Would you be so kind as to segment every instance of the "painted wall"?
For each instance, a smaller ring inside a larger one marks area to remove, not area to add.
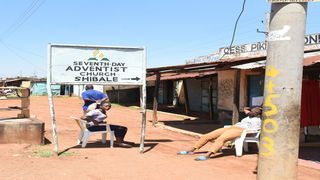
[[[41,96],[43,95],[47,95],[47,83],[45,82],[34,82],[31,89],[32,95],[37,95]],[[54,95],[60,95],[60,85],[51,85],[52,93]]]
[[[218,74],[218,109],[223,110],[227,110],[232,111],[233,104],[234,90],[234,84],[235,70],[228,70],[226,71],[219,71]]]

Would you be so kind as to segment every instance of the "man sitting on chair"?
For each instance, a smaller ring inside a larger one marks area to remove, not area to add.
[[[89,121],[87,129],[90,131],[104,131],[106,130],[106,126],[99,126],[99,124],[106,123],[105,119],[107,118],[107,111],[111,109],[111,104],[107,102],[103,101],[102,101],[98,109],[95,109],[90,111],[81,117],[81,119]],[[119,146],[120,147],[124,147],[128,148],[132,147],[131,145],[127,144],[124,143],[124,138],[127,132],[127,127],[116,125],[111,125],[110,123],[110,128],[115,134],[116,140],[115,144]]]
[[[241,136],[243,130],[252,131],[256,131],[260,129],[261,127],[261,119],[262,109],[259,107],[255,107],[251,108],[245,107],[244,112],[249,116],[234,125],[230,127],[220,128],[202,136],[198,142],[196,142],[194,146],[185,151],[182,151],[177,154],[180,155],[185,155],[194,154],[194,151],[199,149],[203,146],[207,143],[207,142],[215,140],[211,147],[209,151],[207,152],[205,156],[200,156],[195,159],[196,160],[206,160],[210,159],[210,156],[215,153],[219,151],[227,141],[232,140]]]

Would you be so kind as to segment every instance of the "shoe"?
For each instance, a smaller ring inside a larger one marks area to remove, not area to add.
[[[186,151],[179,151],[181,152],[177,153],[177,155],[190,155],[194,154],[194,153]]]
[[[207,158],[204,156],[200,156],[195,159],[194,160],[198,161],[202,161],[209,160],[211,158]]]
[[[132,146],[128,144],[122,143],[115,143],[116,146],[126,148],[131,148]]]

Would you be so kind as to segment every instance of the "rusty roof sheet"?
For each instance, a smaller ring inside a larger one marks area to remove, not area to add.
[[[154,68],[148,68],[147,71],[149,74],[152,73],[161,72],[161,74],[165,72],[180,72],[178,71],[185,72],[199,70],[205,70],[214,71],[220,69],[230,68],[243,69],[251,69],[264,67],[263,63],[262,63],[265,59],[266,61],[266,56],[259,56],[261,57],[247,58],[249,57],[236,58],[224,60],[220,60],[209,62],[190,64],[171,66],[160,67]],[[309,66],[320,63],[320,55],[313,55],[315,56],[306,57],[304,60],[304,66]]]
[[[209,72],[173,72],[161,73],[160,81],[161,80],[174,80],[190,78],[195,78],[204,77],[218,73],[215,71],[211,71]],[[156,79],[156,75],[154,74],[152,75],[147,77],[147,81],[155,81]]]
[[[218,67],[229,66],[242,64],[259,61],[264,60],[265,60],[266,57],[264,56],[260,56],[262,57],[246,58],[244,57],[240,58],[236,58],[224,60],[220,60],[209,62],[200,63],[192,64],[188,64],[172,66],[168,66],[153,68],[148,68],[147,71],[148,73],[174,71],[184,71],[202,69],[214,68]]]
[[[254,69],[258,68],[265,67],[266,61],[267,60],[263,60],[261,61],[260,61],[249,63],[239,65],[235,66],[230,67],[232,68],[237,69]]]
[[[308,57],[304,59],[304,66],[313,66],[311,65],[319,64],[320,62],[320,55],[318,55],[314,56]]]

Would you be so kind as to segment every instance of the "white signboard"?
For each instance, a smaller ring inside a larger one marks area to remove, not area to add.
[[[224,47],[219,49],[219,59],[237,58],[240,57],[257,57],[266,56],[267,54],[267,44],[266,40],[261,42],[251,43],[249,44],[237,45],[229,47]],[[305,46],[304,50],[307,51],[320,49],[320,34],[313,34],[309,35],[305,35]]]
[[[198,63],[211,62],[217,60],[219,60],[219,51],[215,51],[217,52],[214,52],[208,55],[204,56],[200,56],[193,59],[187,60],[184,62],[187,64],[193,64]]]
[[[49,48],[50,55],[49,62],[51,69],[51,84],[101,84],[108,85],[106,84],[119,85],[143,85],[145,81],[146,71],[146,57],[145,48],[121,47],[84,46],[78,45],[50,45]]]
[[[268,43],[264,41],[262,42],[251,43],[249,44],[237,45],[229,47],[224,47],[219,49],[219,53],[220,59],[236,58],[241,57],[253,57],[266,56],[267,44]]]
[[[273,3],[289,3],[304,2],[313,2],[320,1],[320,0],[267,0],[268,2]]]

